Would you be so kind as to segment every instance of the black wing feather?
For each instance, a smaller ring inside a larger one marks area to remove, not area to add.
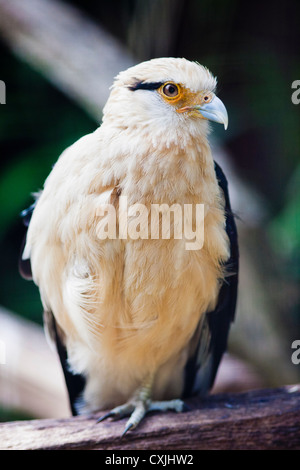
[[[47,312],[47,327],[52,339],[54,339],[61,364],[66,384],[69,397],[70,406],[73,416],[76,416],[78,413],[78,405],[83,391],[86,383],[85,379],[82,375],[78,374],[74,374],[70,371],[68,363],[68,359],[67,350],[56,323],[54,316],[51,312]]]
[[[206,393],[213,385],[220,362],[223,355],[227,348],[227,343],[230,326],[235,316],[237,296],[239,261],[238,236],[234,216],[231,209],[229,197],[227,180],[220,166],[215,161],[215,171],[218,182],[224,194],[225,201],[226,221],[226,231],[228,235],[230,243],[230,256],[225,265],[225,269],[227,274],[221,287],[217,305],[214,311],[209,312],[201,322],[196,333],[198,341],[197,349],[187,362],[185,370],[185,384],[183,396],[187,397],[197,393]],[[197,382],[197,375],[202,373],[201,380],[205,382],[203,386]],[[201,343],[207,342],[206,346]]]
[[[26,241],[27,231],[36,202],[34,202],[30,207],[22,211],[20,215],[21,215],[24,227],[24,231],[19,258],[19,271],[22,277],[28,280],[32,280],[32,275],[30,259],[23,259],[22,257]]]
[[[54,317],[52,312],[45,312],[44,318],[46,319],[45,325],[48,330],[50,337],[54,340],[61,364],[67,388],[71,410],[73,415],[77,415],[76,404],[85,387],[85,381],[84,377],[78,374],[73,374],[70,370],[68,364],[68,359],[67,350],[61,335],[60,334]],[[23,259],[22,255],[26,241],[27,231],[36,202],[29,207],[29,208],[22,211],[21,216],[23,219],[23,223],[25,227],[25,233],[23,238],[19,260],[19,269],[21,276],[28,280],[32,280],[32,276],[30,259]]]

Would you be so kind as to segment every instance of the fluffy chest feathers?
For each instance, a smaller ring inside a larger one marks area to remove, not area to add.
[[[40,288],[45,309],[51,309],[63,330],[68,332],[68,345],[80,343],[97,354],[102,364],[112,364],[121,370],[132,364],[139,375],[146,369],[157,368],[181,351],[191,337],[202,314],[215,304],[219,289],[219,281],[223,274],[221,264],[228,258],[228,242],[224,226],[223,202],[214,172],[213,161],[208,146],[192,141],[185,148],[170,145],[158,148],[146,146],[142,139],[134,145],[135,150],[123,148],[122,137],[111,139],[106,143],[102,135],[104,127],[95,133],[83,138],[61,156],[48,179],[39,200],[30,225],[27,244],[30,250],[34,278]],[[203,249],[194,251],[186,250],[186,240],[119,239],[101,240],[97,237],[97,208],[104,203],[111,203],[117,208],[120,194],[127,197],[129,205],[139,203],[148,207],[152,204],[204,204],[205,212]],[[75,358],[69,360],[79,369],[87,369],[88,365]]]
[[[63,153],[52,170],[36,203],[25,212],[26,220],[31,216],[26,243],[20,268],[27,278],[31,274],[39,288],[49,328],[58,350],[66,381],[73,413],[118,406],[104,417],[130,415],[124,432],[136,426],[147,412],[153,410],[184,410],[183,398],[198,393],[206,393],[212,386],[222,355],[226,348],[229,326],[234,317],[237,289],[238,257],[237,233],[230,204],[226,178],[218,165],[214,164],[207,138],[210,120],[228,126],[228,115],[223,103],[215,94],[216,80],[206,67],[182,58],[161,58],[141,63],[122,72],[115,78],[109,98],[104,108],[102,125],[94,133],[82,138]]]

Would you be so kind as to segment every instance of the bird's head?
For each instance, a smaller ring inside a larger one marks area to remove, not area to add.
[[[221,100],[215,95],[216,79],[207,68],[195,62],[189,61],[183,58],[160,58],[143,62],[120,73],[116,78],[108,101],[104,109],[103,122],[107,121],[111,122],[123,129],[134,128],[160,131],[161,134],[168,134],[172,133],[180,139],[180,135],[187,131],[194,132],[198,131],[205,136],[208,130],[208,121],[222,123],[226,130],[228,123],[228,117],[226,109]]]

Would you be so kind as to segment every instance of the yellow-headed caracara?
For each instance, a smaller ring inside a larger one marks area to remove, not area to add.
[[[28,228],[26,243],[20,266],[24,276],[31,277],[39,287],[45,314],[45,324],[58,349],[67,384],[73,414],[113,408],[103,418],[129,416],[124,432],[135,427],[149,410],[184,410],[183,399],[196,394],[205,394],[212,386],[222,355],[226,348],[229,328],[235,312],[238,269],[238,252],[236,228],[230,206],[226,180],[219,166],[214,162],[208,141],[209,121],[223,123],[226,129],[228,120],[225,106],[215,94],[216,80],[205,67],[181,58],[160,58],[141,63],[120,73],[115,80],[103,113],[103,123],[94,133],[83,137],[62,153],[55,165],[34,205],[24,213]],[[204,239],[192,248],[184,227],[181,238],[177,231],[189,222],[192,233],[204,226]],[[151,208],[159,208],[159,235],[152,236]],[[172,208],[169,214],[169,237],[161,235],[163,212]],[[129,222],[137,218],[142,227],[130,237]],[[121,198],[131,210],[124,227]],[[196,206],[203,207],[202,225],[196,222]],[[182,209],[182,217],[175,222],[175,209]],[[142,208],[146,209],[149,219],[139,217]],[[116,230],[107,230],[114,221]],[[193,207],[187,217],[185,207]]]

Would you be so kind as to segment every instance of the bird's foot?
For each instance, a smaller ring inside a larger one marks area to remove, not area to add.
[[[126,424],[125,429],[122,435],[123,436],[131,429],[135,429],[149,411],[165,411],[172,410],[178,412],[186,411],[188,408],[181,399],[175,399],[167,401],[151,401],[143,389],[139,396],[120,406],[114,408],[103,416],[98,419],[97,423],[111,417],[116,420],[128,416],[130,416]]]

